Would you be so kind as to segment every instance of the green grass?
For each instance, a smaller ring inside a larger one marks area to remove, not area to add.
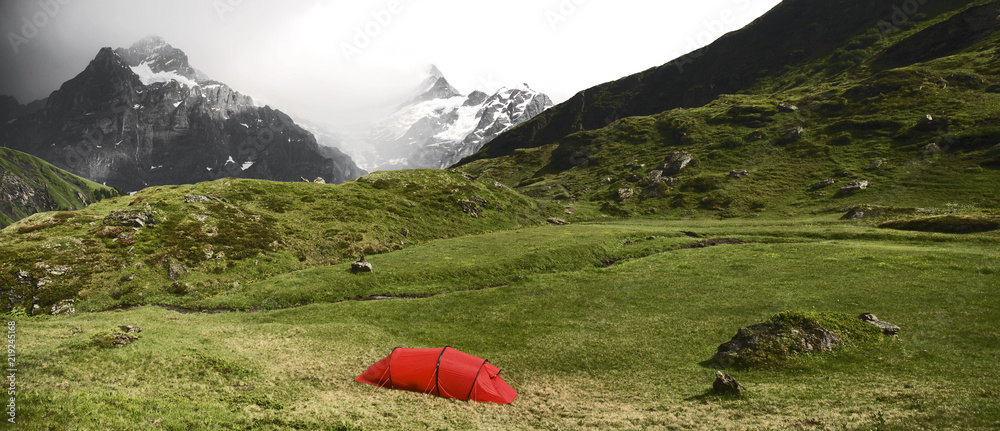
[[[537,203],[508,188],[496,186],[492,181],[476,181],[446,171],[416,171],[375,173],[341,185],[227,179],[193,185],[152,187],[131,196],[108,199],[76,212],[36,214],[0,231],[0,284],[14,291],[14,300],[4,307],[31,307],[33,297],[38,297],[42,310],[65,298],[81,299],[80,310],[98,310],[138,304],[163,304],[190,306],[240,285],[248,285],[289,271],[353,261],[363,255],[376,255],[435,239],[536,225],[545,219]],[[105,218],[114,211],[134,211],[147,214],[155,223],[139,228],[117,226]],[[185,265],[189,274],[178,280],[168,279],[168,265]],[[212,196],[208,202],[186,202],[186,195]],[[19,271],[29,271],[31,283],[20,283]],[[62,274],[53,274],[51,267],[70,267]]]
[[[997,324],[1000,271],[998,212],[1000,94],[984,90],[1000,82],[997,32],[938,59],[905,62],[922,31],[951,17],[967,2],[926,5],[902,28],[883,37],[870,28],[760,80],[739,94],[724,94],[700,106],[623,119],[489,159],[469,160],[456,171],[378,172],[340,186],[227,179],[202,184],[156,187],[98,203],[80,211],[34,214],[0,231],[0,283],[18,330],[18,419],[25,429],[848,429],[1000,429],[1000,380],[992,371],[1000,346]],[[445,344],[484,358],[504,369],[521,396],[510,407],[469,403],[355,384],[352,379],[396,347],[439,347]],[[749,391],[741,398],[712,396],[713,355],[737,330],[776,315],[814,318],[856,340],[824,355],[793,355],[777,367],[729,370]],[[673,151],[689,151],[695,160],[670,183],[651,184],[646,176]],[[867,311],[901,327],[898,339],[871,338],[851,317]],[[136,230],[105,221],[107,215],[124,210],[148,213],[157,224]],[[103,337],[121,324],[143,327],[141,337],[125,347],[112,348]],[[28,316],[37,300],[39,314],[66,297],[76,299],[77,316]],[[593,97],[598,112],[624,105],[629,97],[607,86]],[[745,244],[685,249],[685,245],[708,238],[738,238]],[[375,268],[372,274],[352,274],[348,264],[363,253]],[[566,109],[544,113],[539,120],[577,124]],[[851,180],[869,180],[869,189],[847,195],[837,190]],[[189,273],[175,282],[166,277],[169,265],[183,265]],[[869,220],[840,220],[852,208],[866,208]],[[540,131],[527,123],[506,136],[528,136]],[[566,218],[569,226],[544,226],[548,217]],[[806,130],[798,141],[783,138],[796,126]],[[829,177],[838,183],[816,191],[812,185]],[[185,203],[194,194],[213,197],[209,202]],[[751,172],[745,179],[728,177],[736,168]],[[780,102],[799,106],[794,113],[777,107]],[[212,315],[191,310],[239,311]],[[609,85],[631,88],[628,78]]]
[[[322,303],[259,313],[183,314],[156,307],[73,316],[18,318],[18,357],[25,376],[18,418],[32,430],[58,425],[78,429],[99,425],[112,429],[139,427],[243,429],[320,429],[332,425],[368,429],[765,429],[805,427],[847,429],[981,429],[1000,425],[998,378],[989,371],[1000,349],[1000,333],[996,331],[998,258],[996,233],[953,235],[889,230],[826,217],[793,221],[631,221],[538,228],[437,241],[377,257],[376,274],[353,276],[362,279],[390,272],[404,285],[436,283],[442,294],[416,299]],[[902,327],[898,341],[846,346],[829,355],[794,357],[790,366],[772,370],[740,370],[732,372],[749,390],[748,397],[733,399],[708,395],[715,369],[706,362],[737,329],[784,311],[851,314],[870,312]],[[488,359],[510,375],[521,395],[511,406],[475,404],[359,385],[351,380],[396,346],[431,347],[445,344]],[[637,257],[603,268],[581,251],[579,264],[565,263],[566,245],[615,248],[620,239],[656,236]],[[428,263],[450,255],[457,267],[480,267],[482,256],[469,254],[471,246],[494,249],[498,267],[513,276],[506,285],[477,290],[499,276],[487,269],[466,275],[463,287],[444,276],[449,270],[435,264],[423,278],[417,273]],[[98,349],[89,338],[121,323],[143,327],[142,338],[119,349]],[[276,285],[334,286],[346,280],[344,271],[315,269],[271,281]],[[694,241],[679,232],[747,239],[751,243],[686,250],[677,246]],[[517,260],[523,251],[518,235],[535,238],[534,257]],[[374,280],[361,294],[383,292]],[[84,332],[67,336],[73,326]]]
[[[943,209],[948,205],[962,205],[974,210],[997,209],[1000,203],[991,187],[1000,180],[997,120],[1000,115],[1000,94],[983,91],[1000,80],[999,33],[994,33],[970,45],[957,47],[951,54],[919,63],[893,62],[890,69],[883,60],[893,46],[910,44],[928,26],[944,22],[965,6],[953,3],[921,7],[922,18],[913,17],[902,30],[883,36],[874,28],[848,38],[841,50],[819,50],[815,57],[764,77],[738,94],[723,94],[704,105],[618,120],[600,129],[575,132],[538,148],[523,148],[495,158],[471,158],[457,169],[493,178],[544,202],[578,209],[576,220],[590,220],[602,214],[614,216],[659,215],[670,217],[714,217],[799,216],[863,203],[895,207]],[[687,151],[695,157],[691,167],[676,175],[677,183],[652,184],[646,177],[671,151]],[[870,180],[869,190],[844,195],[837,190],[852,180]],[[789,142],[782,138],[795,126],[806,130],[801,139]],[[839,183],[823,190],[811,190],[811,184],[834,177]],[[730,170],[748,169],[750,177],[729,179]],[[794,112],[782,112],[777,105],[783,102],[800,108]],[[618,190],[633,189],[634,197],[621,200]],[[866,168],[878,158],[887,162],[876,170]],[[942,153],[924,151],[929,144],[938,144]],[[935,119],[928,125],[918,124],[928,114]]]
[[[118,196],[120,193],[116,190],[85,179],[58,168],[36,157],[18,151],[0,147],[0,176],[4,177],[3,184],[0,184],[0,193],[6,197],[0,204],[0,229],[10,225],[21,219],[39,211],[53,211],[82,209],[89,204],[108,197]],[[27,202],[23,200],[25,193],[29,195]]]

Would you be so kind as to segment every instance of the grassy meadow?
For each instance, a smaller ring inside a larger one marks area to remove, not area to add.
[[[233,291],[215,299],[219,307],[234,307],[289,295],[314,304],[264,312],[182,313],[155,306],[64,316],[18,317],[18,421],[24,429],[844,429],[992,429],[1000,427],[1000,380],[991,369],[1000,350],[998,279],[1000,236],[996,232],[960,235],[878,229],[873,222],[850,222],[822,216],[792,220],[627,220],[527,228],[437,240],[369,259],[376,266],[373,274],[350,274],[343,265],[314,268],[268,279],[247,292]],[[797,357],[770,368],[729,370],[749,391],[741,399],[710,394],[715,367],[710,358],[738,329],[783,311],[871,313],[902,327],[898,339],[843,347],[829,355]],[[521,396],[510,406],[471,403],[353,383],[353,378],[397,346],[437,347],[446,345],[483,357],[502,368]],[[91,339],[123,323],[144,329],[134,344],[114,349],[99,348]],[[706,238],[740,238],[747,244],[686,249],[690,232]],[[411,298],[360,301],[374,295]]]

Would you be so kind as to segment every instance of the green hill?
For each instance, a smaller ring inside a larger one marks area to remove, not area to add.
[[[62,299],[76,298],[94,310],[134,304],[167,304],[198,308],[202,301],[232,289],[286,272],[354,260],[362,256],[397,250],[429,240],[540,224],[543,220],[536,202],[493,181],[475,181],[447,171],[418,170],[399,172],[374,173],[342,185],[273,182],[232,178],[194,185],[152,187],[135,194],[105,200],[79,211],[36,214],[0,231],[0,284],[11,289],[11,306],[47,309]],[[273,302],[257,306],[279,306]]]
[[[119,195],[117,191],[69,173],[33,156],[14,150],[0,147],[0,229],[7,226],[18,220],[38,212],[80,209],[101,199]]]
[[[996,19],[1000,3],[992,2],[963,9],[964,2],[951,2],[948,10],[939,5],[924,8],[902,28],[882,34],[870,14],[870,25],[841,35],[842,45],[812,52],[810,56],[756,80],[732,94],[721,94],[705,104],[619,119],[600,129],[579,131],[555,138],[527,140],[531,148],[489,147],[457,168],[472,175],[485,175],[539,199],[563,205],[585,218],[599,213],[615,215],[663,214],[685,217],[700,213],[726,217],[755,216],[768,213],[785,216],[823,211],[844,211],[852,205],[867,204],[942,212],[957,210],[994,211],[1000,205],[994,187],[1000,180],[1000,36]],[[766,24],[796,2],[785,2],[758,22],[714,44],[690,68],[708,61],[710,55],[730,52],[722,48],[775,26]],[[670,153],[688,153],[691,162],[681,172],[662,172],[662,179],[655,178]],[[855,192],[839,191],[853,181],[868,181],[869,188]],[[573,107],[566,104],[553,109],[555,116]],[[774,45],[757,41],[759,51]],[[518,133],[528,133],[536,126],[526,125]],[[585,109],[573,115],[593,116]],[[587,92],[609,90],[610,84]],[[699,75],[691,68],[685,78]],[[517,141],[517,133],[504,136]],[[700,82],[709,86],[710,76]]]

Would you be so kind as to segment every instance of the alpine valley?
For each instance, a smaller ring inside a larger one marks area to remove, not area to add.
[[[0,311],[8,322],[10,368],[16,368],[16,415],[24,429],[441,430],[1000,430],[1000,329],[1000,0],[783,0],[752,23],[668,63],[583,90],[551,108],[548,98],[524,86],[489,93],[457,91],[438,70],[363,137],[348,139],[309,123],[323,141],[364,153],[363,172],[348,157],[323,147],[286,115],[254,102],[188,66],[183,54],[154,38],[124,50],[102,49],[88,68],[44,101],[23,105],[0,98],[3,144],[41,157],[72,173],[137,193],[124,196],[19,152],[0,151],[7,227],[0,230]],[[495,365],[519,396],[508,406],[446,399],[433,379],[423,394],[392,389],[392,379],[411,370],[385,367],[390,389],[359,384],[354,379],[397,347],[426,349],[450,346]],[[661,41],[619,38],[615,44],[631,44],[655,52]],[[298,181],[318,176],[340,185]],[[608,60],[595,48],[592,62]]]

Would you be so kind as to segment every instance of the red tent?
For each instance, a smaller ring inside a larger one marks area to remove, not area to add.
[[[511,404],[518,393],[498,375],[502,371],[485,360],[454,349],[449,347],[424,349],[402,348],[397,347],[386,357],[372,365],[354,381],[361,383],[366,383],[382,387],[432,394],[443,397],[503,404]]]

